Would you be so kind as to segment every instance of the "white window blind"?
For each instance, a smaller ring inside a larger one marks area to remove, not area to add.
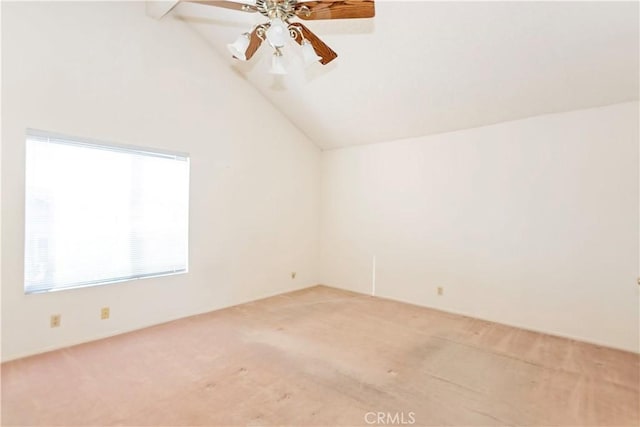
[[[26,143],[25,258],[25,293],[31,293],[97,285],[154,276],[187,272],[188,262],[188,219],[189,161],[188,156],[101,144],[71,138],[54,136],[37,131],[28,131]]]

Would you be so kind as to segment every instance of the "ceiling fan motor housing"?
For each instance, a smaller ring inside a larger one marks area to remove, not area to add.
[[[271,19],[278,18],[282,19],[284,22],[295,16],[295,6],[298,0],[256,0],[256,9],[263,15]]]

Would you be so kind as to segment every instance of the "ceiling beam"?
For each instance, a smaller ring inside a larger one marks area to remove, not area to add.
[[[180,1],[176,0],[146,0],[146,14],[151,17],[155,19],[160,19],[172,9]]]

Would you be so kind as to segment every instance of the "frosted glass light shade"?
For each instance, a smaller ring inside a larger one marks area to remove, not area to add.
[[[234,57],[243,61],[246,61],[246,51],[249,45],[250,41],[248,33],[244,33],[238,37],[234,43],[226,45],[228,49]]]
[[[270,72],[271,74],[282,75],[286,75],[287,73],[284,63],[282,55],[275,52],[272,58],[272,62]]]
[[[285,44],[289,36],[289,31],[287,25],[280,18],[276,18],[271,20],[269,29],[266,32],[266,37],[268,41],[273,47],[278,48],[284,47]]]
[[[312,45],[308,40],[304,40],[302,44],[302,54],[305,65],[310,65],[321,60],[321,57],[317,55]]]

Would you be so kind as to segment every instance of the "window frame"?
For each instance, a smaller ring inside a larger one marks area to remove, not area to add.
[[[99,279],[72,283],[68,285],[37,289],[28,289],[26,277],[27,265],[27,201],[28,203],[26,178],[28,171],[28,159],[25,155],[24,207],[23,242],[23,289],[25,295],[55,292],[94,287],[152,278],[187,274],[189,270],[190,248],[190,219],[191,161],[189,153],[109,142],[89,138],[79,137],[35,129],[27,128],[25,134],[25,154],[29,140],[72,146],[152,157],[184,161],[186,165],[187,183],[186,205],[187,203],[185,241],[186,245],[185,258],[185,267],[172,271],[164,271],[103,279]]]

